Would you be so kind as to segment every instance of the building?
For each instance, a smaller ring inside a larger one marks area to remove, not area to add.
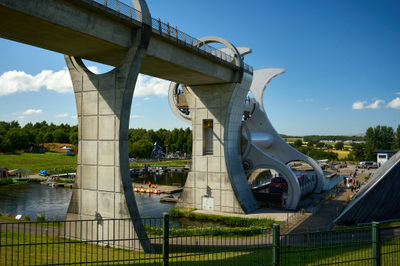
[[[377,164],[379,168],[382,165],[392,157],[398,151],[392,150],[375,150],[374,153],[377,157]]]
[[[3,167],[0,167],[0,178],[4,178],[8,177],[8,169]]]

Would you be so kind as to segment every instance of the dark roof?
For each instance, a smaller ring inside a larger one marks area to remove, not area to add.
[[[374,150],[374,152],[375,154],[380,153],[394,154],[398,152],[397,150]]]

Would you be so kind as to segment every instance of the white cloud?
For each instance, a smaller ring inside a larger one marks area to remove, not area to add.
[[[364,101],[356,101],[358,102],[354,102],[352,106],[352,109],[358,110],[366,108],[363,106],[368,102]]]
[[[329,106],[323,108],[325,109],[323,110],[328,111],[332,109],[333,108]]]
[[[19,92],[38,91],[43,87],[48,90],[53,91],[60,93],[71,93],[73,92],[71,79],[69,74],[67,68],[59,71],[45,70],[36,75],[31,75],[26,73],[22,71],[18,71],[14,70],[3,73],[0,77],[0,96],[3,96]],[[98,68],[94,66],[91,66],[87,68],[94,73],[98,75],[99,71]]]
[[[37,91],[41,88],[40,87],[34,86],[32,84],[33,76],[27,74],[21,71],[11,71],[3,73],[0,77],[0,96],[8,95],[20,91]]]
[[[95,74],[99,74],[100,73],[99,69],[95,66],[89,66],[91,67],[87,67],[91,72]]]
[[[63,114],[59,114],[55,115],[55,117],[60,118],[65,118],[69,115],[66,113],[61,113]]]
[[[139,75],[137,81],[134,93],[134,96],[139,97],[144,97],[152,95],[161,96],[168,96],[169,81],[160,79],[153,77],[143,75]]]
[[[71,118],[76,119],[77,119],[77,115],[72,115]]]
[[[139,115],[135,114],[131,116],[133,119],[140,118],[143,116],[141,115]]]
[[[396,97],[396,98],[389,102],[386,107],[396,109],[400,109],[400,97]]]
[[[396,92],[395,94],[400,95],[400,92]]]
[[[22,71],[10,71],[3,73],[0,77],[0,96],[3,96],[19,92],[34,91],[39,91],[43,86],[48,90],[52,90],[57,92],[62,93],[72,92],[72,85],[67,69],[55,72],[50,70],[44,70],[37,75],[33,76]]]
[[[22,120],[23,119],[26,117],[22,116],[18,116],[17,118]]]
[[[365,108],[370,109],[379,109],[381,107],[380,104],[384,103],[384,100],[377,99],[376,101],[375,99],[375,102],[365,107]]]
[[[14,70],[3,73],[0,77],[0,96],[3,96],[20,92],[27,92],[31,91],[34,92],[38,91],[42,88],[60,93],[71,93],[73,92],[71,80],[67,68],[59,71],[45,70],[36,75],[31,75],[24,72]],[[169,81],[156,78],[140,74],[138,77],[134,95],[137,97],[145,97],[144,100],[150,100],[149,96],[154,95],[163,97],[168,95]],[[93,65],[87,68],[94,73],[99,73],[99,69]],[[313,99],[305,99],[305,101],[313,101]]]
[[[377,99],[372,103],[368,105],[367,106],[367,101],[357,101],[353,103],[352,108],[353,109],[357,110],[366,109],[379,109],[381,106],[385,101],[380,99]]]
[[[42,110],[40,109],[37,110],[33,109],[28,109],[22,113],[25,115],[39,114],[42,113]]]
[[[150,97],[147,97],[143,98],[143,100],[147,101],[151,99]]]

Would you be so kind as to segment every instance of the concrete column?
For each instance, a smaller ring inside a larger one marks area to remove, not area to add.
[[[241,83],[220,84],[201,86],[183,87],[186,98],[188,102],[192,122],[193,140],[192,168],[188,176],[179,206],[214,211],[234,213],[247,213],[257,209],[258,205],[253,196],[243,168],[239,148],[241,122],[244,108],[244,99],[248,92],[252,78],[249,74],[245,74]],[[204,121],[212,121],[213,139],[212,155],[205,153],[205,134]]]
[[[77,108],[79,136],[79,146],[76,181],[67,215],[67,220],[85,219],[130,218],[130,223],[124,223],[125,229],[117,228],[109,231],[106,237],[113,239],[134,237],[140,239],[140,245],[133,245],[141,248],[147,252],[153,251],[141,221],[137,220],[140,216],[135,200],[129,173],[128,138],[129,121],[132,99],[135,85],[151,34],[151,28],[143,24],[141,29],[133,33],[132,46],[119,66],[107,73],[98,75],[91,73],[85,66],[80,59],[69,56],[65,56],[66,61],[73,84]],[[69,229],[67,236],[79,238],[88,234]],[[129,236],[117,232],[132,232]],[[100,228],[89,228],[88,230],[103,230]],[[95,233],[93,237],[98,237]]]

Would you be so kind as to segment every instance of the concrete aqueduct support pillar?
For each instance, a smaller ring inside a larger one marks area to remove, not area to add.
[[[234,83],[196,86],[182,86],[189,107],[193,133],[193,147],[192,168],[188,176],[179,206],[233,213],[248,213],[259,207],[247,182],[239,149],[241,124],[244,107],[244,101],[252,81],[252,75],[247,73],[243,72],[243,61],[236,48],[228,42],[216,37],[207,37],[200,40],[205,43],[212,42],[218,42],[223,44],[235,54],[236,64],[242,68],[235,74]]]
[[[142,15],[142,22],[147,22],[147,26],[143,23],[141,29],[132,32],[132,45],[120,65],[108,73],[97,75],[89,71],[78,57],[65,56],[66,61],[72,81],[77,105],[79,136],[79,146],[76,182],[67,214],[67,220],[87,219],[130,218],[127,222],[117,224],[117,221],[107,221],[107,225],[103,223],[86,223],[83,227],[71,225],[65,227],[66,235],[72,238],[87,238],[86,240],[124,239],[133,238],[140,239],[140,243],[132,243],[114,242],[115,246],[126,248],[142,249],[147,252],[153,251],[141,221],[136,219],[140,217],[130,181],[128,153],[128,135],[130,111],[135,84],[151,35],[151,18],[145,1],[139,0],[133,2]],[[101,226],[111,227],[106,229]]]

